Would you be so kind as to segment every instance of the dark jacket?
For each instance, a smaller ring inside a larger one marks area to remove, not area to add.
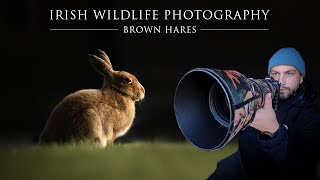
[[[311,87],[309,83],[304,82],[300,87],[296,95],[285,101],[280,101],[276,114],[280,127],[276,135],[270,139],[263,139],[259,131],[251,127],[248,128],[241,132],[239,143],[239,149],[243,165],[247,175],[252,179],[263,179],[280,178],[287,179],[292,178],[315,179],[319,170],[320,163],[319,159],[320,149],[320,115],[317,111],[317,92]]]

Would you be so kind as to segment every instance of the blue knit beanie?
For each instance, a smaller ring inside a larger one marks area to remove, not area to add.
[[[270,71],[272,67],[279,65],[289,65],[295,67],[301,73],[304,78],[305,74],[306,76],[305,63],[301,55],[296,49],[289,47],[285,48],[282,48],[280,49],[270,58],[268,66],[268,74],[270,74]]]

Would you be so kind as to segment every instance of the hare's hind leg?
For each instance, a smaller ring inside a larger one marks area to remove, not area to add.
[[[83,140],[83,141],[96,143],[101,146],[105,147],[107,143],[107,140],[104,134],[102,126],[102,122],[100,118],[96,112],[92,109],[88,109],[82,113],[80,113],[76,116],[78,117],[74,122],[72,130],[72,135],[74,139]]]

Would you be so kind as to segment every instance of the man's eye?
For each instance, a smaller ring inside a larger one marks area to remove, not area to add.
[[[285,74],[288,76],[291,76],[295,74],[293,72],[289,72]]]

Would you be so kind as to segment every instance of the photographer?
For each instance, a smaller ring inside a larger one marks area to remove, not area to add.
[[[270,92],[266,96],[264,106],[258,110],[253,121],[249,127],[239,133],[240,137],[238,151],[219,162],[216,169],[208,179],[220,180],[221,179],[225,180],[230,179],[234,180],[239,179],[263,179],[280,178],[287,179],[291,178],[316,179],[320,164],[319,160],[320,154],[320,115],[317,110],[317,93],[304,78],[306,73],[304,60],[299,52],[293,48],[281,48],[270,58],[268,66],[268,74],[280,83],[280,99],[276,113],[272,107],[272,101]]]

